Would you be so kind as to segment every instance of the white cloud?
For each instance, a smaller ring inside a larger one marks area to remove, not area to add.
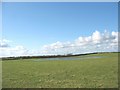
[[[6,39],[2,39],[1,41],[0,39],[0,47],[9,47],[8,43],[10,42],[12,42]]]
[[[93,32],[93,34],[91,36],[85,37],[80,36],[79,38],[72,42],[66,43],[68,42],[62,42],[56,41],[58,42],[49,45],[45,45],[43,48],[43,51],[46,51],[46,53],[53,54],[63,54],[74,53],[72,54],[79,53],[83,53],[98,52],[106,52],[117,51],[118,49],[118,42],[119,44],[118,39],[120,37],[118,37],[120,33],[116,32],[113,31],[111,34],[105,30],[104,33],[101,33],[98,31]]]
[[[41,49],[36,51],[34,50],[29,50],[26,48],[20,45],[13,47],[12,46],[10,43],[11,41],[5,39],[1,40],[0,41],[0,57],[13,56],[23,56],[28,55],[26,56],[31,55],[49,55],[66,54],[71,53],[75,54],[78,53],[82,53],[99,52],[107,52],[116,51],[118,50],[118,46],[120,42],[120,40],[117,38],[120,38],[120,32],[116,32],[114,31],[110,33],[110,32],[105,31],[102,33],[98,32],[100,31],[95,31],[91,36],[85,37],[79,36],[81,37],[79,37],[75,40],[71,42],[62,42],[58,41],[54,43],[48,45],[44,45]]]
[[[3,47],[5,48],[0,48],[0,56],[4,57],[9,56],[22,56],[29,55],[29,53],[27,49],[22,46],[18,46],[14,47],[5,47],[7,48]]]
[[[99,31],[95,31],[92,36],[92,39],[93,43],[100,43],[102,39],[101,33]]]
[[[2,39],[1,41],[0,39],[0,57],[4,57],[8,56],[6,57],[13,56],[21,56],[28,55],[28,50],[22,46],[19,45],[19,46],[12,47],[11,44],[12,41],[6,39]]]

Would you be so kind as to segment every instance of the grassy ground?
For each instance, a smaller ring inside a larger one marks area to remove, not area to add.
[[[118,87],[118,58],[117,53],[106,53],[102,54],[96,54],[84,56],[82,56],[83,60],[78,60],[82,57],[80,56],[76,57],[75,60],[56,60],[48,61],[50,60],[40,61],[36,61],[32,59],[27,60],[12,60],[2,61],[2,66],[3,74],[2,72],[3,78],[2,77],[3,83],[3,88],[47,88],[45,87],[52,88],[100,88],[111,88]],[[91,56],[98,56],[103,58],[93,58]],[[91,57],[91,58],[83,58],[85,57]]]

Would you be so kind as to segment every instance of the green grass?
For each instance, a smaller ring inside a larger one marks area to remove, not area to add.
[[[103,54],[93,54],[85,56],[77,56],[76,55],[75,60],[56,60],[48,61],[50,60],[40,61],[36,61],[33,59],[16,60],[12,60],[2,61],[2,71],[3,69],[2,75],[3,85],[2,83],[3,88],[114,88],[118,87],[118,58],[117,53],[105,53]],[[90,56],[100,56],[103,58],[93,58]],[[82,58],[86,57],[90,57],[92,58],[87,58],[82,60],[78,60],[82,57]]]

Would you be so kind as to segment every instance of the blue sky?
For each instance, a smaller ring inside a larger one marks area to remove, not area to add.
[[[92,3],[94,2],[88,3],[14,3],[10,2],[12,3],[3,3],[3,38],[6,38],[15,42],[19,44],[21,44],[29,48],[40,48],[40,46],[58,41],[71,41],[79,37],[80,36],[87,36],[92,34],[95,30],[100,30],[98,31],[102,32],[106,29],[112,31],[117,31],[117,22],[118,18],[117,9],[117,3]]]
[[[2,41],[6,42],[13,41],[9,44],[13,44],[11,46],[18,48],[23,49],[23,47],[15,47],[18,45],[24,46],[25,47],[29,50],[40,50],[41,48],[45,48],[46,52],[47,52],[46,48],[56,51],[56,49],[61,49],[61,50],[66,47],[78,47],[80,48],[82,44],[89,43],[85,46],[89,47],[89,52],[91,47],[90,48],[89,42],[94,42],[91,45],[97,41],[98,44],[94,44],[97,46],[94,49],[98,46],[101,46],[101,48],[106,47],[105,50],[108,48],[105,40],[104,45],[102,41],[107,39],[109,40],[110,38],[109,45],[111,42],[113,46],[118,44],[113,43],[111,39],[112,38],[116,42],[117,38],[118,22],[118,3],[116,2],[86,2],[61,2],[57,3],[53,2],[48,3],[50,2],[45,3],[41,2],[11,2],[4,2],[2,5],[2,24],[3,28],[2,32],[2,36],[4,40]],[[8,44],[2,43],[1,46],[8,46]],[[105,30],[112,34],[109,35],[107,34]],[[75,48],[71,49],[75,52]],[[100,40],[101,44],[99,45],[98,45]],[[61,52],[60,50],[57,51]],[[112,50],[115,48],[111,49]],[[83,49],[86,50],[88,49]]]

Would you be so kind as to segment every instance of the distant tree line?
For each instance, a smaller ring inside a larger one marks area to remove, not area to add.
[[[70,53],[65,55],[52,55],[38,56],[25,56],[11,57],[6,57],[0,58],[0,59],[5,60],[18,60],[27,59],[31,59],[44,58],[58,58],[67,57],[80,56],[94,54],[107,53],[117,53],[115,52],[93,52],[95,53],[91,53],[81,54],[74,54]]]

